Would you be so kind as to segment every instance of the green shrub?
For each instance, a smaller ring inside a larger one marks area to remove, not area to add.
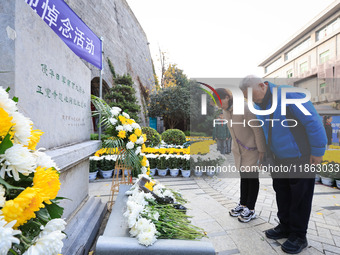
[[[95,172],[98,170],[97,167],[98,169],[97,162],[96,160],[90,160],[90,167],[89,172]]]
[[[148,147],[154,147],[158,145],[161,141],[161,137],[159,133],[154,129],[150,127],[142,127],[142,133],[145,134],[146,134],[147,140],[145,143],[145,146]]]
[[[208,135],[206,133],[202,132],[192,132],[189,130],[185,131],[184,130],[184,134],[187,136],[196,136],[207,137]]]
[[[177,145],[181,145],[185,143],[186,142],[186,138],[184,132],[178,129],[169,129],[162,133],[162,138],[165,143],[170,144]]]
[[[90,137],[91,140],[99,140],[99,135],[95,133],[93,134],[91,134]],[[103,141],[109,138],[111,136],[107,134],[102,134],[101,136],[101,140]]]

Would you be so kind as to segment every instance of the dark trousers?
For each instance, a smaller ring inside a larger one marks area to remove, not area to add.
[[[231,150],[232,138],[228,138],[230,139],[226,140],[226,152],[227,154],[231,153]]]
[[[303,178],[299,175],[300,178],[294,178],[294,174],[290,173],[287,178],[276,178],[272,173],[273,181],[273,187],[276,193],[276,198],[278,209],[277,215],[283,228],[289,233],[293,233],[301,237],[305,237],[307,232],[308,224],[310,216],[315,183],[315,177],[313,178]],[[288,161],[276,161],[276,165],[293,165],[308,164],[309,158],[308,156],[303,159]]]
[[[217,150],[220,151],[221,154],[226,154],[227,144],[227,143],[226,139],[217,139]]]
[[[250,210],[254,210],[258,195],[259,189],[259,183],[258,172],[248,173],[242,173],[241,171],[240,190],[240,204],[243,205],[247,206]]]

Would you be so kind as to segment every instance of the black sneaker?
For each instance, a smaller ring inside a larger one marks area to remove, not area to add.
[[[308,243],[306,237],[302,238],[303,237],[299,237],[293,234],[291,235],[290,235],[288,239],[281,245],[281,249],[285,252],[291,254],[296,254],[300,253],[303,249],[307,247]]]
[[[240,216],[243,211],[245,207],[239,204],[235,207],[236,208],[230,210],[229,212],[230,216],[235,217],[236,217]]]
[[[249,210],[246,206],[243,211],[238,218],[239,221],[245,223],[246,223],[255,218],[256,216],[255,211],[253,210]]]
[[[280,224],[274,228],[265,231],[265,233],[266,237],[270,239],[275,239],[273,240],[284,238],[288,238],[289,234],[288,232],[284,230],[281,224]]]

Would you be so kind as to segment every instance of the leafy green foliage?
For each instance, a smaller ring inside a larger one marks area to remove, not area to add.
[[[4,154],[7,149],[13,146],[13,144],[10,138],[11,137],[10,134],[7,134],[4,138],[2,142],[0,144],[0,154]]]
[[[119,107],[129,114],[131,118],[133,118],[137,123],[139,119],[138,116],[141,108],[138,103],[136,96],[135,97],[136,91],[133,87],[133,82],[132,78],[129,74],[125,74],[122,76],[118,75],[114,80],[115,85],[110,89],[108,93],[104,95],[104,99],[107,101],[110,107],[115,107],[113,106]]]
[[[154,129],[150,127],[142,127],[142,133],[147,135],[147,141],[145,143],[146,146],[149,147],[154,147],[158,145],[161,141],[161,137],[159,133]]]
[[[169,129],[162,133],[162,138],[164,142],[168,144],[181,145],[185,143],[186,142],[186,138],[184,132],[178,129]]]
[[[148,107],[148,113],[149,117],[162,117],[165,122],[166,126],[172,129],[179,123],[185,121],[183,120],[189,121],[190,117],[190,92],[187,87],[173,86],[158,90],[157,92],[150,95],[150,101]]]
[[[201,111],[201,95],[205,93],[201,90],[199,85],[196,81],[192,80],[190,82],[190,118],[190,129],[191,133],[194,132],[203,132],[207,135],[212,136],[213,126],[212,124],[215,117],[214,111],[214,107],[210,104],[209,100],[210,100],[208,95],[207,98],[207,114],[202,116]]]
[[[89,172],[96,172],[98,169],[97,162],[99,161],[94,160],[90,160],[90,167]]]

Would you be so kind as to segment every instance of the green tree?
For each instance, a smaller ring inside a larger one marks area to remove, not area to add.
[[[140,121],[138,115],[140,112],[141,107],[138,104],[137,99],[135,95],[136,91],[133,87],[133,82],[132,78],[129,74],[125,74],[122,76],[118,75],[114,80],[114,87],[110,88],[109,92],[104,95],[104,98],[111,108],[115,106],[120,108],[124,111],[129,114],[131,118],[133,118],[136,122]]]
[[[172,86],[174,87],[169,87],[158,90],[157,92],[150,95],[150,102],[148,108],[148,115],[151,117],[162,117],[167,127],[172,129],[176,127],[176,125],[182,121],[190,119],[190,94],[188,89],[182,87],[176,86]]]

